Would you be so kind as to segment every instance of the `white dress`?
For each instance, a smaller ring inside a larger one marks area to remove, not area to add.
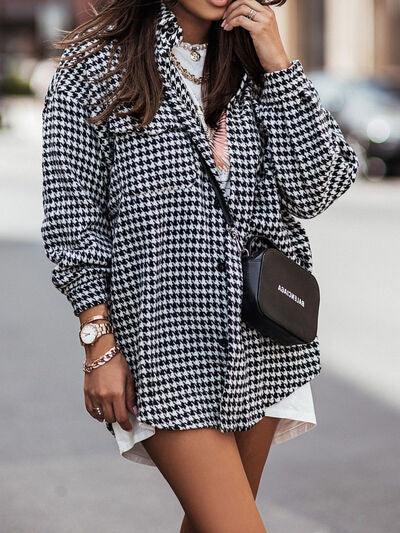
[[[317,425],[311,387],[309,382],[294,391],[291,395],[265,409],[265,416],[280,418],[274,436],[272,444],[282,443],[308,431]],[[133,429],[125,432],[117,422],[112,424],[120,455],[131,461],[151,466],[156,466],[141,442],[155,434],[155,427],[149,424],[138,421],[135,415],[128,413]],[[196,61],[191,58],[189,50],[175,45],[173,51],[181,64],[190,72],[197,76],[201,76],[206,50],[199,49],[200,59]],[[194,83],[182,76],[195,103],[200,104],[201,100],[200,85]],[[219,183],[225,195],[229,195],[229,170],[220,170]]]

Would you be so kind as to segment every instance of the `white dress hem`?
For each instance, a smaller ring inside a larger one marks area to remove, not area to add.
[[[268,416],[281,418],[276,428],[272,444],[281,444],[299,436],[311,430],[317,425],[315,413],[313,409],[313,401],[310,383],[309,382],[296,390],[290,395],[279,402],[267,408],[264,416]],[[156,466],[143,445],[142,441],[154,435],[156,430],[154,426],[138,420],[136,416],[129,412],[128,415],[132,425],[132,431],[127,431],[123,430],[117,421],[112,424],[120,455],[124,458],[133,462],[150,466]],[[303,409],[306,404],[310,409]]]

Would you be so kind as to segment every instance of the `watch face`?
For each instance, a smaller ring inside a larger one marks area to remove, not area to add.
[[[97,334],[97,329],[95,325],[91,324],[86,324],[82,329],[80,333],[80,335],[81,339],[84,344],[90,344],[94,342],[96,338]]]

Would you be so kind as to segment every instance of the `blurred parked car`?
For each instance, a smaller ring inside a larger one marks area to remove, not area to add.
[[[400,175],[400,88],[386,80],[374,79],[342,79],[321,71],[313,71],[309,75],[320,95],[322,105],[331,112],[338,122],[360,158],[360,174],[370,178],[382,178],[386,176]]]

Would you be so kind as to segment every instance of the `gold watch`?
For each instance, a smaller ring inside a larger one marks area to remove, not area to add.
[[[79,336],[81,345],[86,346],[94,344],[98,338],[104,335],[112,332],[112,327],[110,322],[107,322],[99,324],[89,322],[82,325],[80,329]]]

